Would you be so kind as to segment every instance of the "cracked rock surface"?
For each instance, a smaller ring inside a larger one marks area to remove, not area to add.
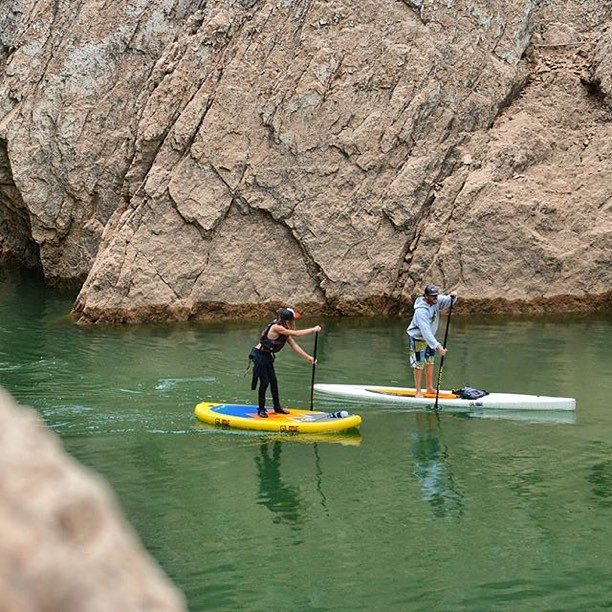
[[[0,1],[8,10],[0,27],[3,47],[0,80],[0,169],[5,176],[0,193],[5,210],[0,216],[0,252],[35,264],[37,255],[47,278],[83,283],[73,311],[80,323],[179,320],[201,317],[263,315],[282,304],[293,304],[314,313],[374,314],[403,312],[428,279],[460,292],[464,311],[576,310],[610,308],[612,235],[611,96],[612,39],[608,29],[612,8],[604,1],[544,2],[518,0],[500,5],[478,0],[468,2],[265,0],[190,2],[163,0],[117,5],[84,1],[46,5]]]

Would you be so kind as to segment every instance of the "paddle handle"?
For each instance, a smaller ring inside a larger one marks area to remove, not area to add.
[[[445,355],[442,355],[440,362],[440,366],[438,371],[435,402],[434,406],[434,410],[438,410],[439,393],[440,389],[443,371]],[[451,317],[454,299],[451,295],[451,301],[446,325],[444,338],[443,342],[443,346],[446,350],[446,348],[448,337],[450,321]]]
[[[310,405],[310,410],[312,411],[314,407],[314,390],[315,374],[317,354],[318,338],[318,332],[315,332],[315,336],[313,354],[312,375],[311,382]]]

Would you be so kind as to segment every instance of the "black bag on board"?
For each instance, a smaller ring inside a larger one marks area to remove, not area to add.
[[[459,389],[453,389],[452,393],[459,396],[462,399],[475,400],[490,394],[485,390],[466,386]]]

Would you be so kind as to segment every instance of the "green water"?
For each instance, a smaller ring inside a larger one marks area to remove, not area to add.
[[[147,549],[186,596],[191,610],[596,610],[612,608],[612,333],[611,315],[534,318],[463,318],[453,315],[443,386],[473,385],[496,391],[572,396],[578,400],[575,421],[533,415],[527,420],[477,418],[442,413],[439,420],[429,414],[363,404],[349,407],[364,418],[359,434],[348,436],[278,438],[259,434],[223,432],[198,425],[192,416],[195,402],[205,399],[252,403],[246,357],[264,321],[115,329],[78,329],[67,316],[73,296],[48,292],[33,276],[0,270],[0,383],[22,403],[35,407],[75,458],[106,477]],[[410,384],[404,331],[407,321],[396,319],[307,320],[303,324],[322,323],[316,381]],[[284,405],[309,407],[311,367],[286,348],[276,361]],[[316,408],[339,408],[341,404],[316,398]],[[301,340],[301,345],[312,352],[312,336]]]

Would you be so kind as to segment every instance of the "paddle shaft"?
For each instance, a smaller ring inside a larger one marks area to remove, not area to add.
[[[444,361],[445,355],[442,355],[440,362],[440,366],[438,372],[437,380],[436,395],[434,407],[434,410],[438,411],[438,406],[439,394],[441,383],[442,376],[443,372]],[[443,343],[443,347],[446,349],[448,337],[450,321],[452,312],[452,308],[454,300],[451,296],[451,301],[446,325],[444,338]]]
[[[312,375],[311,384],[310,405],[310,409],[312,412],[314,405],[314,392],[315,374],[317,353],[318,337],[318,332],[315,332],[315,336],[313,354]]]

